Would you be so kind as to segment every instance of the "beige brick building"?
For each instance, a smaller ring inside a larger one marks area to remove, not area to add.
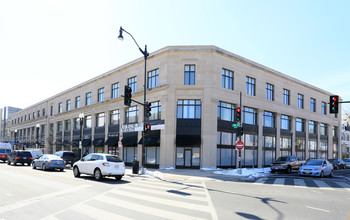
[[[235,122],[235,111],[237,107],[242,106],[242,124],[244,131],[242,138],[246,146],[242,153],[242,165],[246,167],[267,166],[281,155],[296,155],[302,159],[313,158],[327,158],[340,157],[341,129],[341,118],[329,113],[329,97],[331,93],[249,60],[214,46],[168,46],[150,54],[147,64],[147,101],[152,102],[152,113],[151,117],[152,131],[145,139],[146,159],[146,166],[163,168],[236,167],[239,159],[235,148],[237,128],[232,127]],[[132,98],[143,103],[144,61],[142,57],[78,85],[12,115],[11,131],[17,130],[18,148],[32,145],[38,141],[41,148],[50,153],[60,150],[72,150],[79,154],[78,142],[80,138],[79,114],[84,112],[83,151],[119,154],[127,164],[136,158],[141,161],[142,146],[140,140],[142,136],[140,129],[144,112],[143,107],[133,102],[130,107],[125,106],[123,100],[124,86],[129,85],[133,91]]]

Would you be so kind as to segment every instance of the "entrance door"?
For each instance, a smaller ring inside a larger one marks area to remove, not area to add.
[[[185,149],[185,167],[191,167],[192,165],[192,150],[188,149]]]

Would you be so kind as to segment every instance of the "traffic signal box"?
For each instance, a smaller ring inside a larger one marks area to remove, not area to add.
[[[148,134],[151,132],[151,125],[147,123],[145,123],[145,133]]]
[[[333,96],[330,96],[330,113],[332,114],[336,114],[338,113],[339,101],[339,96],[335,96],[337,95]]]
[[[131,87],[127,86],[128,85],[125,85],[124,94],[124,105],[131,107],[130,106],[132,101],[131,97],[132,99],[132,91]]]
[[[151,103],[147,102],[146,101],[145,108],[144,114],[145,112],[145,118],[149,118],[151,115]]]
[[[236,123],[240,123],[241,121],[241,108],[237,108],[236,111]]]

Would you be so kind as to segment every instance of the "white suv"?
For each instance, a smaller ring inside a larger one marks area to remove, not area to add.
[[[105,176],[114,176],[117,180],[121,180],[125,172],[125,165],[123,161],[117,156],[108,154],[98,153],[91,153],[73,164],[73,172],[75,177],[80,177],[81,174],[85,174],[92,175],[97,180],[101,180]]]

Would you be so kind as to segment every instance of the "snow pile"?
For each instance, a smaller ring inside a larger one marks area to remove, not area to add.
[[[232,169],[217,171],[214,172],[214,174],[230,175],[235,176],[250,177],[255,178],[267,176],[269,174],[270,174],[271,169],[269,168],[244,168],[240,169]]]

